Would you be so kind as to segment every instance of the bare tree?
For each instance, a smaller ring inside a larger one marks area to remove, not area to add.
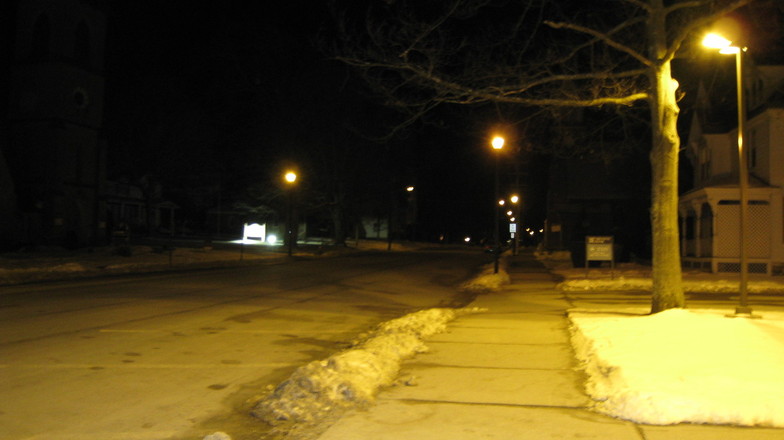
[[[652,143],[649,157],[652,169],[651,216],[653,251],[653,278],[652,313],[684,306],[677,217],[678,189],[678,152],[681,144],[676,128],[679,112],[677,96],[678,83],[672,77],[671,62],[696,31],[704,29],[715,20],[747,4],[753,0],[605,0],[569,3],[568,10],[560,9],[565,3],[534,0],[503,2],[492,0],[417,1],[387,0],[359,13],[355,7],[338,12],[339,31],[343,38],[336,52],[339,59],[360,69],[368,81],[384,94],[388,104],[409,108],[413,119],[441,104],[469,105],[490,102],[537,106],[585,107],[649,105]],[[336,12],[346,2],[336,0]]]

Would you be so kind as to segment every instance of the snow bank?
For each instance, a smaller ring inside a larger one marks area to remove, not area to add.
[[[683,422],[756,426],[784,427],[784,345],[784,314],[768,312],[763,320],[724,317],[720,311],[693,311],[674,309],[653,315],[629,317],[576,313],[570,313],[572,340],[576,355],[587,375],[586,391],[593,398],[597,411],[641,423],[656,424],[674,424]]]
[[[599,279],[587,277],[582,279],[569,279],[559,283],[556,287],[561,290],[568,291],[592,291],[596,290],[613,291],[624,291],[633,290],[652,291],[652,279],[643,275],[638,277],[632,276],[617,276],[613,278],[608,277]],[[706,293],[737,293],[739,288],[738,280],[714,279],[684,279],[683,288],[685,292]],[[776,280],[751,280],[748,284],[748,293],[773,294],[784,293],[784,282]]]
[[[495,262],[482,266],[481,272],[475,277],[461,285],[461,290],[478,293],[483,293],[498,290],[501,286],[509,284],[511,281],[507,269],[507,261],[504,257],[499,260],[499,272],[495,273]]]
[[[372,333],[360,336],[361,340],[355,343],[353,348],[338,353],[326,359],[312,362],[299,368],[267,397],[257,404],[252,414],[273,425],[285,422],[313,422],[319,420],[335,409],[362,405],[371,402],[380,387],[391,385],[396,377],[402,360],[427,350],[422,339],[445,330],[448,322],[460,315],[479,312],[479,308],[450,309],[436,308],[421,311],[381,324]]]
[[[241,255],[238,249],[230,250],[208,250],[204,248],[178,248],[168,251],[158,247],[140,245],[131,247],[130,255],[120,255],[114,247],[100,247],[89,250],[66,251],[53,249],[39,252],[6,254],[0,255],[0,285],[8,285],[39,281],[81,278],[111,274],[137,273],[167,270],[188,267],[212,267],[243,264],[253,261],[281,257],[273,252],[263,253],[245,253]]]

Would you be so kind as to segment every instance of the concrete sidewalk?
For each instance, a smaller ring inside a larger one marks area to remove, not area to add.
[[[347,413],[320,436],[319,440],[378,440],[549,439],[658,440],[670,439],[697,440],[784,439],[784,430],[725,426],[689,425],[661,426],[642,425],[597,414],[589,410],[590,400],[583,390],[584,377],[577,369],[569,340],[568,322],[565,311],[572,306],[569,298],[555,288],[555,280],[544,267],[529,254],[509,258],[511,284],[498,292],[480,296],[472,305],[487,308],[489,312],[464,316],[450,323],[448,332],[433,337],[426,342],[431,351],[403,364],[400,385],[384,390],[370,409]],[[602,303],[606,306],[613,294],[602,293]],[[617,295],[617,303],[628,305],[628,299]]]

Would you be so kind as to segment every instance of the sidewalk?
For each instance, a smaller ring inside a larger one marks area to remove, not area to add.
[[[391,440],[546,439],[659,440],[682,439],[697,440],[784,439],[784,430],[703,425],[650,426],[642,425],[597,414],[589,410],[590,400],[582,390],[583,378],[576,366],[569,339],[568,322],[565,311],[572,307],[565,293],[556,290],[553,276],[529,254],[510,258],[510,285],[498,292],[479,296],[472,306],[487,308],[488,312],[460,317],[451,323],[449,332],[435,336],[426,342],[431,350],[404,364],[401,373],[401,385],[382,391],[374,405],[367,410],[348,413],[323,433],[319,440]],[[622,294],[605,293],[600,296],[604,307],[614,299],[620,304]]]

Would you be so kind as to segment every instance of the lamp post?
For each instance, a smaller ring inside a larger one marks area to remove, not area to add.
[[[293,193],[293,186],[297,178],[297,174],[292,171],[287,171],[284,177],[287,189],[287,220],[286,224],[287,230],[288,256],[291,257],[293,252],[293,240],[294,242],[293,233],[292,217]]]
[[[748,305],[748,295],[747,291],[748,277],[748,271],[746,241],[746,227],[748,223],[748,203],[747,199],[748,185],[748,172],[746,156],[744,149],[744,132],[746,117],[746,112],[743,85],[743,56],[747,49],[747,47],[733,46],[731,41],[715,33],[710,33],[703,39],[702,44],[706,47],[719,50],[720,54],[736,54],[736,77],[738,120],[737,146],[739,175],[739,198],[740,208],[739,227],[740,231],[739,236],[740,282],[739,288],[740,292],[740,301],[735,314],[751,315],[752,309]]]
[[[514,256],[518,255],[518,249],[519,237],[517,225],[517,220],[520,214],[519,196],[515,194],[509,199],[515,208],[511,222],[514,226],[513,237],[513,250],[512,255]]]
[[[494,258],[494,273],[498,273],[499,269],[500,239],[499,224],[499,206],[495,204],[495,202],[499,200],[499,189],[500,185],[499,168],[499,162],[500,152],[504,146],[505,140],[502,136],[496,136],[491,140],[491,145],[495,152],[495,187],[494,208]]]

